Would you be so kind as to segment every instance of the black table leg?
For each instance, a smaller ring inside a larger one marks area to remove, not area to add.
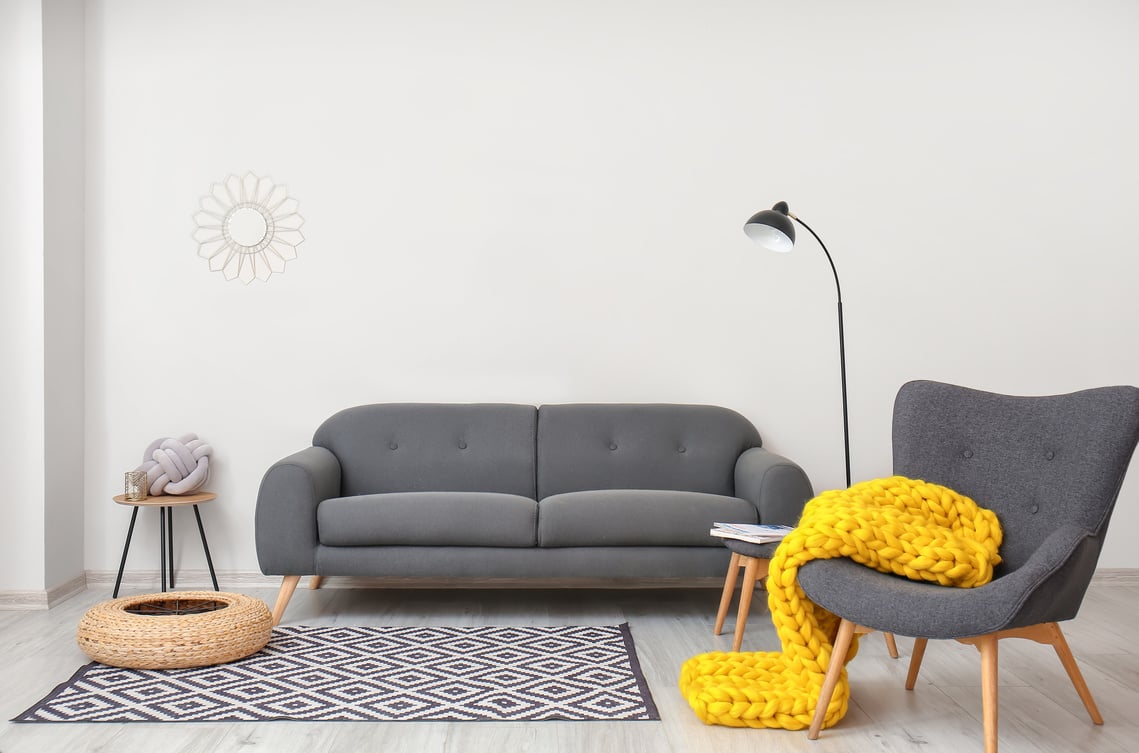
[[[167,507],[167,552],[170,590],[175,591],[174,556],[173,523],[173,507]]]
[[[165,521],[166,515],[166,508],[160,505],[159,509],[160,519],[160,564],[161,592],[167,592],[166,579],[166,525]]]
[[[139,508],[136,505],[133,509],[131,519],[129,525],[119,569],[114,588],[112,598],[117,598],[121,584],[128,553]]]
[[[203,527],[198,505],[194,503],[193,508],[196,518],[200,534],[207,563],[215,591],[220,591],[220,589],[215,572]]]

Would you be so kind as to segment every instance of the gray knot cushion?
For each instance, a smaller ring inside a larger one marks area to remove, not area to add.
[[[144,452],[142,464],[135,470],[146,472],[150,496],[190,494],[203,487],[209,476],[209,456],[212,452],[212,447],[191,433],[175,438],[160,438],[153,441]]]

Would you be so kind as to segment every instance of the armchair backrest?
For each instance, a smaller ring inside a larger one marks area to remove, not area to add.
[[[1024,563],[1052,531],[1065,524],[1080,526],[1095,538],[1093,551],[1082,554],[1089,579],[1114,505],[1139,435],[1139,389],[1128,386],[1103,387],[1063,395],[1031,397],[1009,396],[928,381],[904,384],[896,398],[893,421],[893,457],[895,473],[948,486],[996,512],[1004,533],[1001,573],[1014,570]]]

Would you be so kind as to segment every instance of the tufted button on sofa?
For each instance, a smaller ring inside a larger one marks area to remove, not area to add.
[[[814,493],[800,466],[763,448],[758,430],[739,413],[716,406],[664,404],[573,404],[557,405],[393,403],[358,406],[334,414],[317,429],[311,446],[275,463],[264,475],[257,499],[255,525],[258,557],[263,574],[284,576],[273,619],[278,623],[301,575],[472,580],[522,579],[556,584],[574,580],[660,582],[723,576],[730,555],[708,531],[715,521],[795,524],[804,504]]]

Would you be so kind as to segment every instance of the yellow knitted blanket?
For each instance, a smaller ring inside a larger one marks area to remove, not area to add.
[[[797,583],[798,568],[815,559],[846,557],[877,570],[949,586],[976,587],[991,581],[993,567],[1000,562],[998,550],[1003,535],[995,514],[945,487],[899,476],[858,483],[846,490],[827,491],[806,504],[799,524],[780,544],[772,560],[767,583],[769,609],[782,646],[782,652],[729,653],[713,652],[696,656],[682,665],[679,688],[704,723],[741,727],[804,729],[810,726],[830,658],[839,618],[811,603]],[[845,668],[824,718],[823,727],[831,727],[845,716],[850,691]],[[857,652],[857,638],[845,660],[849,662]]]

